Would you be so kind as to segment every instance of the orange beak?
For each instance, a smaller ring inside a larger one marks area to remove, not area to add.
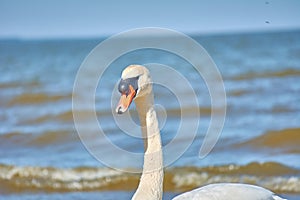
[[[122,94],[119,102],[117,106],[116,111],[119,114],[124,114],[122,113],[126,112],[130,105],[132,101],[136,94],[136,91],[134,89],[130,84],[129,86],[129,90],[128,94]]]

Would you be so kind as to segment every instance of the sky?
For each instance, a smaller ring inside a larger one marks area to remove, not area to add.
[[[131,29],[145,27],[160,27],[172,29],[188,34],[203,33],[222,33],[233,32],[266,31],[292,29],[300,29],[300,0],[203,0],[188,0],[184,1],[166,0],[150,0],[146,1],[140,0],[0,0],[0,38],[46,38],[91,37],[107,36]]]

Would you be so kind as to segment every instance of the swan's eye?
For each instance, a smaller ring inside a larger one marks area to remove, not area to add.
[[[118,89],[121,94],[128,94],[129,90],[129,85],[126,81],[122,80],[121,80],[118,86]]]

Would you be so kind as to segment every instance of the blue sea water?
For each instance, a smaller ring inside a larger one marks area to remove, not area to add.
[[[143,152],[143,143],[139,140],[122,133],[113,121],[111,99],[112,91],[120,78],[121,70],[132,63],[158,63],[170,66],[186,77],[196,92],[199,103],[201,118],[195,141],[180,158],[169,167],[184,167],[191,166],[200,167],[226,165],[246,166],[252,163],[274,163],[300,170],[300,152],[299,148],[300,136],[300,44],[299,31],[286,32],[215,35],[195,35],[191,37],[204,47],[218,67],[223,79],[227,96],[227,111],[225,124],[219,141],[212,152],[203,159],[198,158],[199,149],[202,143],[204,134],[209,125],[210,115],[209,109],[211,102],[205,83],[188,62],[177,56],[161,50],[147,49],[133,51],[119,57],[107,68],[96,90],[95,103],[99,121],[110,141],[119,147],[134,152]],[[92,49],[105,38],[93,39],[63,40],[0,40],[0,164],[4,166],[21,167],[25,166],[38,167],[51,167],[59,169],[65,169],[81,167],[106,168],[105,163],[101,163],[90,154],[81,142],[74,126],[72,111],[72,97],[75,78],[81,64]],[[167,144],[174,138],[180,122],[180,106],[176,97],[168,88],[154,85],[155,101],[168,115],[161,128],[163,146]],[[139,168],[142,163],[132,163],[123,158],[117,158],[123,162],[118,162],[121,168]],[[10,198],[17,199],[21,196],[30,199],[36,199],[36,194],[28,194],[26,188],[24,193],[13,191]],[[44,199],[59,198],[73,198],[72,194],[58,193],[56,197],[46,195]],[[133,105],[130,112],[138,125],[135,109]],[[105,152],[114,160],[116,156],[110,151]],[[94,194],[82,192],[83,199]],[[172,81],[172,77],[165,74],[159,75]],[[194,105],[188,105],[189,110],[195,109]],[[11,180],[3,175],[3,181]],[[294,190],[298,195],[300,190]],[[276,134],[276,140],[272,140]],[[299,179],[299,173],[295,175]]]

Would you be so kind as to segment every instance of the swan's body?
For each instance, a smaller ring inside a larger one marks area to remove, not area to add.
[[[218,184],[212,184],[199,188],[193,190],[182,194],[174,198],[173,200],[281,200],[283,199],[273,194],[274,193],[261,187],[246,184],[230,183],[220,183]]]
[[[140,65],[131,65],[124,69],[119,86],[119,91],[122,95],[119,103],[117,107],[116,112],[120,114],[125,113],[134,98],[140,120],[144,142],[145,150],[143,170],[138,188],[132,198],[136,200],[162,200],[163,184],[163,161],[161,141],[156,114],[154,107],[154,100],[150,75],[148,70],[144,67]],[[253,200],[281,200],[283,199],[273,194],[272,192],[261,187],[245,184],[222,183],[220,184],[212,184],[184,193],[174,198],[174,200]]]

